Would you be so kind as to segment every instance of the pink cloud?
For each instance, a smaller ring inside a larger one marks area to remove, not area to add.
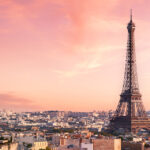
[[[15,111],[27,111],[31,110],[30,111],[41,109],[40,106],[39,106],[33,101],[25,98],[19,97],[15,95],[11,92],[12,93],[2,93],[0,94],[0,98],[1,108],[6,109],[11,109]]]

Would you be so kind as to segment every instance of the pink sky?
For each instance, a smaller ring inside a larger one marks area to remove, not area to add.
[[[129,12],[132,7],[133,10],[133,19],[136,25],[135,40],[136,38],[136,48],[138,71],[140,90],[143,96],[143,101],[147,110],[150,109],[150,68],[150,29],[150,0],[132,0],[128,1],[118,0],[0,0],[0,98],[1,108],[10,109],[18,111],[53,110],[61,110],[84,111],[115,109],[118,103],[123,81],[125,60],[127,37],[127,31],[126,27],[129,20]]]

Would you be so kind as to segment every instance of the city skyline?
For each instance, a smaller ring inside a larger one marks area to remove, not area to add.
[[[120,0],[106,0],[105,2],[96,0],[83,0],[82,2],[78,0],[74,1],[60,0],[56,1],[52,0],[36,1],[32,0],[28,2],[24,0],[21,1],[17,0],[13,1],[8,0],[1,2],[0,17],[1,22],[0,25],[0,43],[1,47],[0,52],[0,96],[1,108],[10,109],[18,111],[23,111],[28,110],[32,111],[39,110],[64,110],[81,111],[104,110],[115,109],[119,100],[120,89],[122,88],[126,51],[126,43],[127,39],[126,26],[128,22],[131,8],[133,9],[133,18],[137,27],[135,36],[136,42],[136,53],[139,79],[139,85],[142,95],[142,99],[147,111],[150,109],[149,101],[150,97],[149,89],[150,85],[150,72],[149,68],[150,62],[150,46],[149,42],[150,36],[149,30],[150,23],[149,16],[150,8],[148,0],[124,2]]]

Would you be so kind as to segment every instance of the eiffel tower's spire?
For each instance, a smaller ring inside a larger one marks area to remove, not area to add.
[[[130,21],[132,21],[132,8],[130,11]]]

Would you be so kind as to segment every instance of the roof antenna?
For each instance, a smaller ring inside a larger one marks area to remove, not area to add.
[[[130,20],[132,23],[132,8],[130,11]]]

